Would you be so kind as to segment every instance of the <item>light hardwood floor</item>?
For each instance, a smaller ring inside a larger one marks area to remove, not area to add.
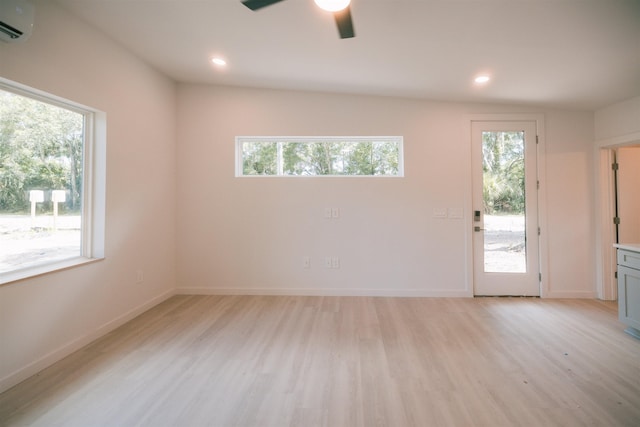
[[[435,299],[417,298],[220,296],[175,296],[0,396],[0,423],[4,426],[312,426],[640,426],[640,341],[624,333],[614,303],[586,300],[546,300],[523,298]]]

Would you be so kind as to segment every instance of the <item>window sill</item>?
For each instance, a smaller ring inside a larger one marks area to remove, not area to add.
[[[3,285],[31,278],[55,272],[72,268],[83,265],[92,263],[103,260],[105,258],[95,258],[75,257],[73,258],[67,259],[17,270],[5,273],[0,273],[0,285]]]

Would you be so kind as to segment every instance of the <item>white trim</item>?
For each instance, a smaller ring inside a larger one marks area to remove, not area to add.
[[[560,299],[558,298],[567,299],[596,299],[596,292],[592,291],[550,291],[544,296],[547,298],[553,298]]]
[[[404,143],[403,136],[235,136],[235,177],[240,178],[377,178],[404,178]],[[373,140],[381,140],[387,142],[395,142],[399,144],[398,155],[398,175],[286,175],[282,174],[272,175],[243,175],[242,143],[247,142],[275,143],[288,142],[311,143],[350,142],[369,142]]]
[[[33,88],[17,82],[12,81],[6,78],[0,77],[0,89],[22,96],[30,98],[51,105],[70,110],[83,115],[89,112],[99,112],[93,108],[49,93],[38,89]]]
[[[538,191],[538,221],[541,232],[539,239],[539,255],[540,271],[542,279],[540,283],[540,294],[541,298],[549,297],[551,290],[549,263],[548,236],[549,227],[548,222],[546,167],[546,134],[544,117],[543,113],[538,115],[534,115],[537,127],[538,139],[537,165],[538,173],[538,180],[540,184]]]
[[[83,116],[83,164],[81,238],[82,238],[79,256],[68,259],[52,261],[45,261],[36,265],[0,273],[0,285],[60,270],[82,265],[104,258],[105,203],[106,197],[106,114],[95,109],[4,78],[0,77],[0,89],[9,92],[44,103],[75,112]]]
[[[472,230],[473,224],[473,176],[472,135],[472,121],[471,117],[467,122],[468,148],[465,152],[466,158],[460,160],[468,166],[463,169],[465,174],[464,181],[466,184],[464,190],[464,216],[462,220],[465,228],[464,235],[465,264],[464,267],[465,292],[472,297],[474,296],[474,273],[473,234]]]
[[[472,293],[466,290],[433,290],[411,289],[356,289],[334,288],[239,288],[235,287],[221,288],[197,287],[184,287],[175,289],[176,295],[263,295],[286,296],[349,296],[392,297],[473,297]]]
[[[176,294],[173,288],[132,309],[126,313],[98,327],[91,332],[81,337],[71,341],[50,352],[33,362],[8,375],[0,380],[0,393],[7,390],[12,387],[34,375],[60,360],[119,327]]]
[[[615,226],[612,220],[614,216],[615,191],[611,166],[614,158],[614,150],[610,148],[597,148],[594,156],[597,169],[595,182],[596,228],[602,231],[596,234],[596,291],[598,299],[607,300],[617,300],[617,284],[614,279],[614,273],[616,262],[616,252],[613,246],[615,242]]]
[[[594,154],[594,186],[596,241],[595,272],[596,290],[597,298],[605,300],[617,300],[617,283],[614,278],[614,272],[616,268],[616,253],[613,247],[615,240],[615,228],[612,224],[611,218],[613,218],[614,188],[610,166],[611,162],[611,152],[619,147],[634,146],[640,144],[640,132],[595,141]]]
[[[276,179],[274,180],[283,179],[319,179],[317,178],[326,179],[377,179],[375,180],[384,179],[401,179],[405,176],[395,175],[236,175],[235,178],[249,179]]]
[[[538,223],[541,229],[541,234],[539,238],[539,270],[542,277],[540,284],[540,298],[551,297],[552,292],[550,288],[548,254],[548,241],[547,234],[548,230],[546,176],[546,143],[544,113],[501,113],[495,114],[471,114],[467,115],[468,129],[468,138],[469,172],[467,178],[466,205],[469,206],[468,212],[472,212],[473,201],[472,194],[471,152],[472,148],[472,123],[478,121],[486,122],[535,121],[538,139],[537,150],[537,175],[540,186],[538,193]],[[465,231],[466,253],[467,287],[473,293],[474,286],[473,275],[473,234],[470,217]]]
[[[640,132],[634,132],[629,134],[608,138],[597,140],[595,141],[596,147],[605,148],[609,148],[613,146],[617,146],[626,145],[632,144],[640,142]]]
[[[93,132],[91,152],[91,173],[89,177],[89,184],[92,190],[91,193],[88,217],[90,221],[90,227],[88,231],[90,235],[88,242],[90,246],[90,252],[88,253],[92,258],[101,259],[105,257],[105,238],[106,214],[107,148],[107,117],[106,113],[98,111],[94,111],[92,132]]]
[[[102,260],[102,258],[73,257],[73,258],[50,262],[44,262],[35,266],[18,269],[3,273],[0,274],[0,285],[6,284],[59,271],[95,262]]]

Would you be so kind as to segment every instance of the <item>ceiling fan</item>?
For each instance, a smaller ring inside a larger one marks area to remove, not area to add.
[[[317,5],[321,8],[328,11],[333,12],[340,36],[342,39],[355,37],[354,29],[350,9],[350,0],[314,0]],[[279,2],[284,0],[243,0],[242,2],[245,6],[254,11]]]

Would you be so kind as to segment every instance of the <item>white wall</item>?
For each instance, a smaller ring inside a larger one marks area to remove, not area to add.
[[[188,293],[265,293],[472,296],[468,258],[470,230],[470,114],[531,112],[524,108],[431,102],[392,98],[186,85],[178,88],[178,268],[178,291]],[[591,188],[593,113],[544,111],[546,119],[548,255],[549,274],[545,296],[594,297],[594,271],[588,266],[593,264],[593,204]],[[405,144],[405,179],[353,178],[234,178],[234,139],[236,135],[403,135]],[[465,220],[432,218],[433,208],[465,208]],[[322,259],[329,254],[341,257],[340,270],[325,270]],[[323,207],[340,207],[341,219],[328,221],[323,218]],[[302,269],[302,256],[311,256],[312,268]]]
[[[592,149],[593,133],[593,114],[578,112],[554,112],[546,115],[547,147],[547,181],[546,185],[549,222],[547,231],[549,240],[548,257],[550,281],[548,297],[595,297],[595,232],[595,218],[593,198],[593,191],[595,180],[592,172],[595,168]]]
[[[105,111],[107,116],[107,195],[105,260],[96,263],[0,286],[0,391],[21,380],[171,294],[175,285],[175,111],[175,85],[97,32],[86,26],[49,1],[36,1],[37,15],[33,35],[27,42],[20,44],[0,43],[0,76]],[[137,269],[144,270],[144,283],[135,284]]]

